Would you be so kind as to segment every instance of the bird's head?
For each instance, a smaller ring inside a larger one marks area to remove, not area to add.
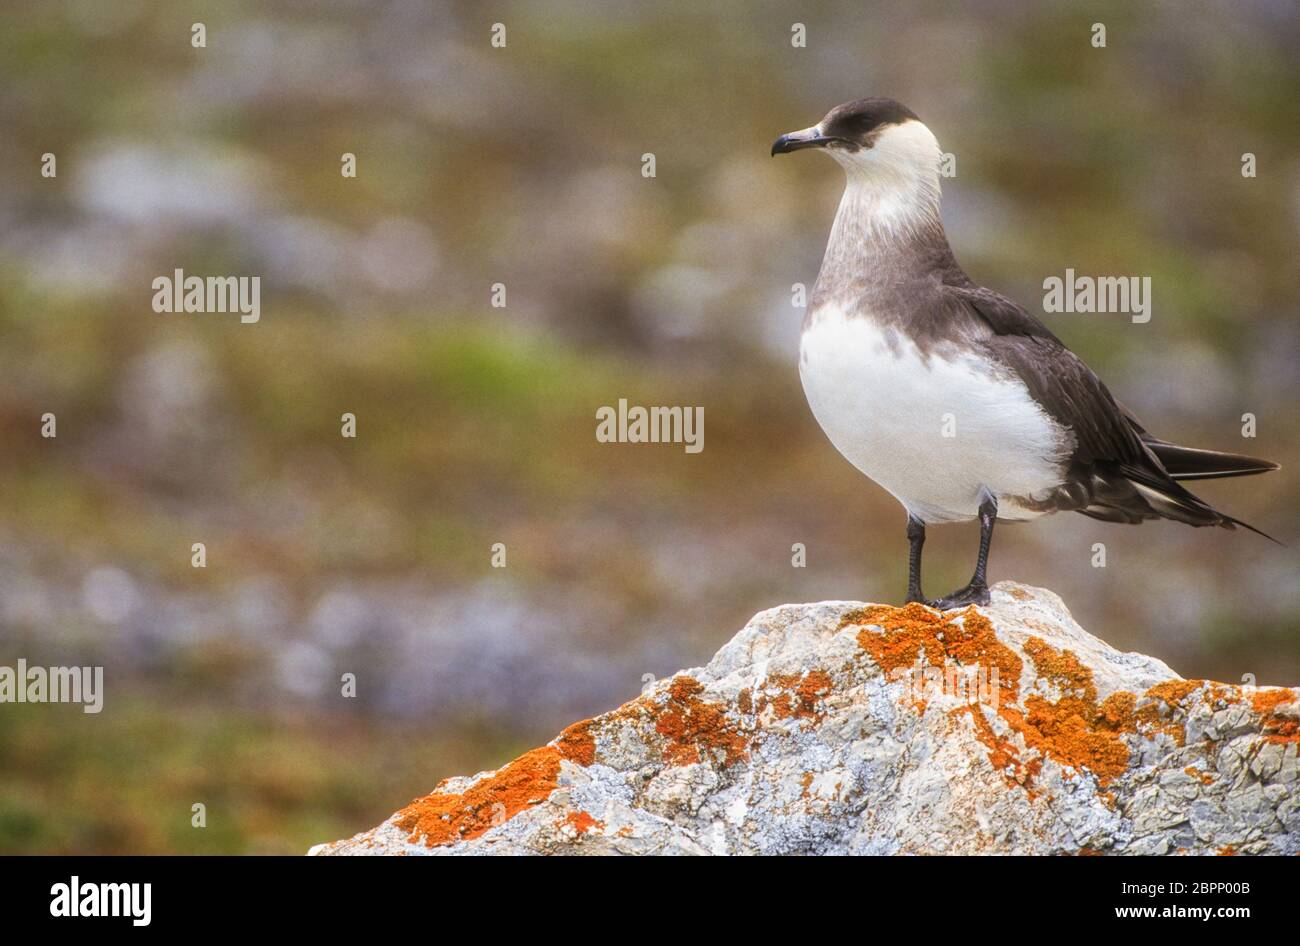
[[[934,177],[937,183],[941,153],[936,138],[912,111],[895,100],[884,98],[865,98],[834,107],[817,125],[780,136],[771,147],[772,156],[805,149],[823,150],[837,160],[851,175],[862,174],[887,180],[894,177]]]
[[[847,185],[835,227],[857,221],[857,226],[893,235],[926,234],[943,231],[939,219],[941,150],[935,137],[910,109],[889,98],[866,98],[835,107],[815,126],[780,136],[772,146],[772,155],[807,149],[818,149],[832,156],[846,171]]]

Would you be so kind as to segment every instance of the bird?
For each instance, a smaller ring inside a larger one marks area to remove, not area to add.
[[[990,603],[987,564],[995,522],[1031,520],[1065,510],[1109,522],[1134,524],[1156,519],[1264,533],[1200,500],[1182,482],[1256,474],[1278,469],[1278,463],[1247,456],[1179,445],[1152,435],[1085,363],[1034,315],[1013,301],[972,281],[954,258],[940,215],[942,151],[934,134],[911,110],[891,98],[871,97],[836,106],[816,125],[782,135],[772,145],[771,156],[805,150],[823,151],[842,166],[847,180],[802,322],[798,371],[812,413],[836,449],[861,472],[894,496],[905,509],[909,572],[906,600],[945,610]],[[980,523],[979,547],[973,577],[964,587],[935,600],[922,593],[921,562],[927,526],[975,519]]]

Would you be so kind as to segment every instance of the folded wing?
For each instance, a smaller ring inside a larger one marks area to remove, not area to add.
[[[1252,527],[1211,507],[1176,481],[1252,474],[1278,468],[1269,461],[1238,455],[1178,446],[1151,436],[1124,406],[1115,400],[1102,381],[1037,318],[1010,300],[990,290],[967,283],[946,286],[955,306],[988,330],[980,340],[992,357],[1016,374],[1047,413],[1070,432],[1075,440],[1066,483],[1052,503],[1056,509],[1071,509],[1101,520],[1135,523],[1154,518],[1169,518],[1195,526]]]

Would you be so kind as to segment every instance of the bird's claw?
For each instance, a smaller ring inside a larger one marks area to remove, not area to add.
[[[991,597],[987,584],[974,585],[972,584],[941,598],[926,602],[931,607],[941,611],[952,610],[973,605],[986,605],[990,603]]]

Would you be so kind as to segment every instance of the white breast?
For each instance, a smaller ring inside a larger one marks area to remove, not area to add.
[[[813,414],[836,448],[856,467],[896,497],[910,513],[926,523],[975,518],[986,491],[998,499],[1000,518],[1032,518],[1036,513],[1024,507],[1023,502],[1044,496],[1063,482],[1063,455],[1069,448],[1069,435],[1032,400],[1023,382],[974,355],[935,351],[924,357],[915,344],[865,317],[847,318],[831,305],[815,311],[801,341],[800,375]]]

